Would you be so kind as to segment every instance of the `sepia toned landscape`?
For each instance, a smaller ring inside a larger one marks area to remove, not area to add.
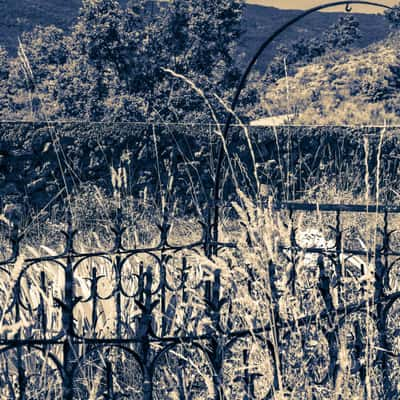
[[[53,1],[5,0],[0,21],[0,370],[0,399],[31,400],[115,399],[172,400],[358,400],[399,399],[400,387],[400,150],[400,47],[400,5],[362,1],[323,2],[312,9],[290,10],[233,0],[116,1],[112,0]],[[371,13],[355,13],[357,5],[371,8]]]

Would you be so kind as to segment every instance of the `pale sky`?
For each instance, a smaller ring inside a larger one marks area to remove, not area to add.
[[[326,0],[247,0],[247,3],[253,4],[257,4],[267,6],[272,6],[277,8],[288,9],[306,9],[314,7],[321,4],[327,4],[325,3],[335,2],[335,0],[328,1]],[[360,13],[380,13],[383,9],[375,7],[370,6],[358,5],[352,5],[353,11]],[[384,4],[390,6],[392,6],[400,3],[400,0],[370,0],[373,2]],[[341,7],[329,9],[329,11],[344,11],[344,6]]]

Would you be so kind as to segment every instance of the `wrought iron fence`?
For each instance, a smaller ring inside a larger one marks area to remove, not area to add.
[[[351,361],[351,375],[356,376],[365,388],[368,368],[378,369],[381,381],[380,398],[397,398],[396,375],[392,360],[398,360],[396,320],[397,304],[400,294],[396,278],[400,264],[399,234],[391,226],[400,213],[400,207],[307,204],[303,203],[285,203],[274,209],[288,225],[289,241],[280,245],[280,261],[271,261],[261,270],[250,264],[245,265],[246,274],[234,272],[241,266],[234,256],[239,243],[212,243],[209,224],[202,225],[203,238],[182,246],[170,244],[170,225],[165,215],[161,225],[158,243],[148,247],[126,248],[123,243],[124,228],[121,223],[113,227],[114,237],[111,249],[80,253],[76,248],[76,233],[70,221],[65,232],[64,251],[50,255],[22,260],[18,228],[14,227],[10,235],[12,254],[0,264],[2,277],[1,388],[3,398],[35,399],[44,398],[129,398],[136,399],[169,398],[174,393],[181,398],[249,399],[270,398],[278,391],[296,391],[287,373],[306,368],[316,388],[334,388],[344,368],[339,356],[344,342]],[[247,294],[257,302],[265,301],[261,309],[265,316],[250,315],[248,324],[237,315],[237,297],[244,294],[237,288],[242,284]],[[364,235],[363,245],[357,242],[354,229],[369,226],[363,219],[372,218],[372,232],[380,231],[370,244]],[[303,351],[295,356],[302,361],[297,367],[291,366],[287,356],[296,351],[294,335],[300,335]],[[315,231],[304,226],[315,226],[315,218],[319,218],[319,225],[325,241],[304,241],[304,235],[315,235]],[[312,330],[325,344],[325,353],[317,357],[312,343]],[[212,246],[218,246],[221,256],[210,260]],[[232,271],[232,281],[227,280],[224,268]],[[223,263],[223,249],[227,249],[230,258]],[[348,224],[347,219],[355,214],[357,222]],[[300,304],[289,306],[291,299],[299,299]],[[247,242],[250,253],[255,243]],[[306,254],[316,257],[305,261]],[[369,331],[369,318],[374,334]]]

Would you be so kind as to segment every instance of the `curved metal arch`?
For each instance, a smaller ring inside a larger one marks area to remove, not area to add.
[[[44,354],[52,361],[57,370],[59,374],[62,380],[64,376],[64,372],[62,364],[60,360],[56,355],[51,352],[46,351],[45,347],[41,347],[37,345],[24,345],[21,347],[28,347]],[[15,351],[18,347],[15,347],[15,345],[10,345],[10,346],[0,349],[0,355],[6,354],[6,353],[11,351]]]
[[[4,347],[0,349],[0,356],[10,351],[16,350],[18,347],[13,346],[15,345],[9,345],[6,347]]]
[[[9,276],[11,276],[11,272],[9,271],[0,264],[0,272],[4,272]],[[6,263],[5,265],[7,265]]]
[[[393,8],[378,2],[366,1],[350,0],[348,1],[339,1],[321,5],[315,7],[305,11],[292,19],[283,25],[278,29],[268,38],[264,41],[249,63],[240,80],[233,98],[226,122],[223,131],[223,140],[226,141],[228,136],[229,130],[232,123],[233,115],[238,103],[242,91],[246,85],[248,76],[259,58],[267,47],[284,32],[290,27],[309,15],[322,10],[340,6],[346,6],[345,10],[350,13],[352,4],[366,5],[368,6],[381,8],[389,10]],[[213,240],[216,244],[218,241],[219,215],[219,209],[221,178],[222,166],[225,156],[224,146],[220,146],[219,151],[217,165],[215,171],[215,178],[213,198],[214,202],[214,216],[212,228],[213,230]],[[217,248],[214,248],[214,253],[217,254]]]
[[[16,280],[16,284],[14,285],[13,289],[15,293],[13,300],[10,306],[7,310],[7,312],[16,305],[16,301],[24,310],[29,311],[29,307],[24,304],[21,298],[22,288],[21,284],[24,277],[27,279],[26,274],[30,269],[43,263],[53,263],[63,271],[65,272],[66,266],[60,261],[56,259],[50,260],[43,260],[39,259],[35,261],[32,261],[25,265],[19,273]],[[42,271],[46,271],[43,268]]]
[[[162,283],[162,272],[161,274],[162,266],[162,260],[160,256],[154,253],[157,251],[146,251],[140,252],[131,253],[124,257],[120,262],[120,278],[119,276],[120,283],[120,287],[117,289],[122,291],[120,292],[127,298],[135,298],[139,293],[140,291],[139,287],[133,295],[129,295],[124,289],[122,285],[122,276],[125,268],[127,268],[128,263],[135,257],[146,256],[154,260],[154,265],[158,271],[159,275],[157,286],[153,285],[157,288],[151,290],[151,296],[156,295],[161,289]],[[140,279],[145,277],[144,276],[146,269],[146,265],[144,265],[143,277],[138,274],[132,274],[132,276],[135,276],[139,283]],[[115,295],[116,291],[112,294]]]
[[[87,360],[90,356],[96,352],[105,348],[116,349],[122,350],[131,356],[135,361],[139,367],[143,376],[144,373],[144,365],[142,360],[140,356],[132,349],[121,344],[99,343],[79,357],[78,362],[79,366],[83,362]],[[74,370],[74,377],[79,373],[79,369]]]
[[[183,342],[175,341],[175,342],[168,344],[157,353],[155,355],[151,363],[150,368],[152,373],[154,373],[158,364],[160,359],[169,352],[173,349],[177,347],[186,344]],[[206,357],[207,361],[209,364],[210,369],[213,369],[212,365],[212,361],[204,346],[199,342],[195,341],[194,341],[189,344],[193,347],[191,347],[190,350],[194,350],[196,349],[200,351]]]
[[[123,258],[120,263],[121,271],[116,267],[115,260],[113,260],[112,254],[106,254],[92,255],[88,254],[90,255],[86,255],[74,264],[73,269],[73,273],[86,261],[98,259],[103,260],[109,264],[107,265],[115,275],[115,287],[113,287],[109,295],[103,297],[98,294],[96,296],[97,299],[104,300],[108,300],[112,298],[120,290],[125,297],[129,298],[133,298],[134,296],[128,296],[120,285],[120,281],[121,277],[120,274],[124,265],[130,257],[136,256],[138,254],[129,254]],[[85,299],[80,301],[79,303],[86,303],[94,299],[91,294],[89,297]],[[104,275],[100,275],[96,277],[98,282],[103,279],[110,278]],[[132,274],[138,279],[139,279],[139,274]],[[90,281],[92,278],[85,277],[84,279]],[[74,280],[78,277],[74,276]]]
[[[394,305],[399,299],[400,297],[395,297],[391,299],[390,299],[384,307],[383,310],[383,314],[385,317],[385,325],[387,328],[388,317],[391,310]]]
[[[33,345],[32,348],[43,353],[45,355],[53,362],[62,380],[63,378],[64,380],[64,372],[62,364],[60,360],[56,355],[51,352],[46,351],[46,349],[38,346]]]
[[[81,355],[78,360],[78,365],[81,365],[85,361],[89,359],[89,357],[97,352],[106,348],[113,349],[118,349],[128,354],[130,358],[134,361],[139,368],[142,379],[142,389],[143,387],[145,370],[145,366],[140,356],[132,349],[121,344],[116,344],[100,343],[95,346],[88,351]],[[76,368],[73,373],[73,381],[76,382],[76,379],[79,374],[81,368]],[[108,357],[103,357],[106,359]]]
[[[39,259],[37,260],[31,261],[22,268],[17,277],[16,282],[20,284],[21,280],[27,272],[30,269],[35,266],[37,266],[43,263],[53,263],[57,266],[63,271],[65,271],[66,267],[67,266],[57,259],[47,260],[43,260]]]
[[[162,349],[156,354],[151,362],[149,369],[150,373],[153,378],[158,366],[160,360],[164,356],[168,355],[169,352],[174,349],[181,345],[185,344],[180,342],[175,342],[168,345]],[[190,351],[199,351],[205,358],[207,364],[207,368],[215,374],[215,368],[214,370],[213,362],[207,350],[201,343],[195,341],[191,343]],[[213,385],[214,394],[218,391],[218,387]]]
[[[400,267],[400,257],[396,257],[393,261],[390,262],[388,267],[385,272],[386,285],[388,290],[394,290],[394,288],[390,282],[390,275],[395,267]]]
[[[114,264],[112,259],[110,255],[106,254],[102,254],[100,255],[87,255],[80,259],[73,265],[72,270],[74,274],[73,276],[74,282],[79,279],[82,279],[89,282],[93,283],[90,277],[75,276],[77,269],[86,261],[90,262],[92,260],[97,258],[104,261],[108,263],[112,271],[114,268]],[[92,293],[87,298],[83,298],[76,304],[83,304],[87,303],[93,299]],[[104,297],[104,298],[98,295],[96,297],[101,300],[108,300],[114,295],[115,291],[114,289],[109,296]],[[101,279],[105,279],[107,277],[104,275],[100,275],[96,277],[98,283]],[[91,292],[91,286],[88,290]],[[93,267],[90,268],[93,270]]]

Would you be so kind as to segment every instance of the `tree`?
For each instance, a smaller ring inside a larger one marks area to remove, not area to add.
[[[399,29],[400,27],[400,2],[399,4],[392,7],[391,9],[385,10],[385,18],[389,21],[391,28],[395,31]]]
[[[60,118],[74,118],[96,120],[116,119],[180,121],[184,119],[192,120],[205,113],[204,101],[194,96],[186,84],[165,72],[166,67],[187,77],[199,85],[210,98],[213,92],[227,100],[238,78],[238,72],[236,68],[234,47],[241,33],[240,25],[244,0],[173,0],[169,2],[151,2],[151,8],[146,0],[129,1],[124,9],[117,0],[83,0],[77,21],[68,37],[55,27],[40,28],[22,37],[25,70],[17,67],[19,62],[15,61],[15,79],[18,84],[18,99],[24,99],[23,92],[37,95],[52,116]],[[32,73],[33,78],[30,86],[23,80],[26,70]],[[48,94],[47,104],[43,94]]]
[[[144,27],[142,15],[142,1],[136,2],[133,8],[122,9],[118,1],[114,0],[100,0],[95,2],[84,0],[77,22],[72,31],[71,40],[70,58],[59,75],[57,88],[58,100],[62,106],[62,111],[67,117],[84,118],[98,120],[106,118],[110,115],[108,107],[110,97],[135,93],[147,88],[149,81],[145,75],[146,70],[143,58],[144,38]]]
[[[66,63],[69,56],[69,39],[62,30],[54,26],[36,26],[32,32],[23,33],[21,37],[18,57],[13,63],[11,78],[9,83],[14,89],[14,97],[15,103],[21,102],[26,103],[27,97],[31,96],[31,104],[32,110],[37,118],[45,118],[58,112],[55,102],[55,97],[54,88],[56,84],[56,78],[61,67]]]
[[[214,73],[218,70],[221,63],[225,66],[224,75],[216,78],[228,79],[230,74],[235,71],[233,56],[234,58],[234,47],[242,32],[240,23],[242,18],[243,2],[236,0],[194,0],[190,2],[189,14],[190,18],[189,24],[190,47],[187,58],[193,72],[208,76]],[[225,83],[229,84],[229,80]]]
[[[163,16],[163,23],[159,25],[161,29],[158,35],[162,44],[160,51],[163,66],[167,67],[185,76],[201,88],[205,94],[213,104],[221,118],[226,115],[226,111],[221,109],[219,104],[211,94],[217,94],[227,100],[238,80],[239,76],[235,60],[235,47],[241,34],[241,22],[243,7],[243,0],[194,0],[190,1],[174,0],[167,5]],[[167,120],[191,120],[200,118],[202,114],[209,118],[204,105],[204,101],[189,91],[188,86],[181,81],[164,74],[164,78],[158,87],[157,104],[157,113]]]
[[[333,24],[323,36],[323,42],[329,49],[336,50],[346,50],[350,48],[355,42],[361,38],[359,27],[359,21],[352,16],[344,16],[340,17],[337,23]]]

